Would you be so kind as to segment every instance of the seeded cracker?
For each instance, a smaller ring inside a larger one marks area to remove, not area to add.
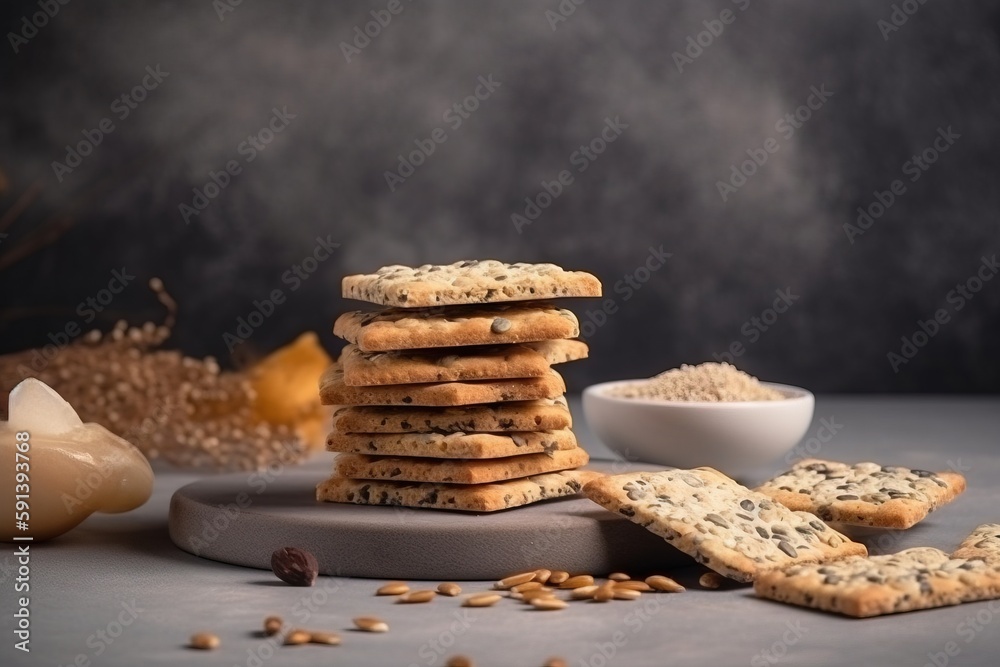
[[[323,405],[370,405],[457,406],[475,404],[555,398],[561,396],[565,390],[565,385],[561,376],[551,368],[543,377],[518,379],[390,385],[367,387],[348,386],[344,383],[342,370],[336,364],[326,370],[320,380],[320,398]]]
[[[334,323],[334,334],[358,346],[361,351],[370,352],[477,345],[509,344],[573,338],[579,335],[579,321],[572,312],[545,304],[501,305],[480,308],[452,307],[411,310],[393,309],[371,312],[356,311],[344,313]],[[508,325],[497,326],[497,318],[505,320]]]
[[[909,528],[924,518],[928,513],[949,502],[965,490],[966,483],[962,475],[952,472],[932,472],[866,462],[853,465],[837,462],[808,459],[796,464],[791,470],[772,479],[756,489],[792,509],[813,512],[824,520],[848,524],[900,529]]]
[[[967,537],[953,554],[953,558],[980,559],[1000,563],[1000,524],[983,524],[978,527]]]
[[[352,480],[334,476],[317,485],[317,500],[372,505],[386,505],[482,512],[496,511],[575,494],[580,490],[581,486],[600,474],[588,471],[564,471],[492,484],[468,485]]]
[[[340,454],[337,458],[334,470],[341,477],[356,479],[380,479],[396,481],[471,484],[490,483],[576,468],[587,464],[590,458],[583,449],[578,447],[568,450],[557,450],[550,453],[529,454],[493,459],[475,459],[439,460],[416,457],[372,456],[357,454]]]
[[[462,304],[491,303],[565,297],[597,297],[602,295],[601,285],[597,278],[589,273],[565,270],[553,264],[504,263],[494,260],[468,260],[446,265],[425,265],[415,268],[397,265],[383,267],[374,273],[346,276],[342,283],[342,297],[362,300],[381,305],[412,308]]]
[[[855,557],[824,565],[809,564],[763,573],[757,578],[754,588],[758,596],[788,603],[856,617],[868,617],[957,604],[1000,597],[1000,563],[951,557],[938,549],[919,547],[892,554],[867,558]]]
[[[750,582],[763,571],[799,563],[822,562],[867,553],[867,549],[830,528],[816,517],[806,512],[793,512],[763,495],[747,489],[714,469],[699,468],[691,470],[675,470],[652,473],[644,472],[603,477],[586,485],[583,491],[588,498],[646,528],[716,572],[738,581]]]
[[[566,429],[572,427],[572,419],[564,397],[554,399],[438,408],[365,406],[339,408],[334,412],[333,424],[335,433],[388,433],[433,432],[437,433],[534,431]]]
[[[326,447],[329,451],[387,456],[410,456],[443,459],[491,459],[526,454],[551,454],[556,451],[577,448],[577,440],[571,430],[550,431],[497,434],[487,433],[452,433],[448,434],[426,433],[392,434],[329,434]]]

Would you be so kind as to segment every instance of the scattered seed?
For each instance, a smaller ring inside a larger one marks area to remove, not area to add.
[[[612,582],[601,586],[593,593],[592,598],[594,602],[607,602],[614,598],[614,587]]]
[[[532,600],[531,605],[537,610],[547,611],[550,610],[560,610],[566,608],[568,605],[566,601],[552,597],[550,598],[539,598]]]
[[[470,596],[463,602],[463,606],[468,607],[487,607],[493,605],[502,599],[501,595],[494,593],[478,593]]]
[[[662,575],[654,575],[647,578],[645,581],[650,587],[658,591],[667,592],[681,592],[686,591],[684,587],[672,579]]]
[[[617,587],[613,589],[613,598],[619,600],[635,600],[641,597],[641,593],[637,590],[617,588]]]
[[[569,575],[568,572],[562,571],[552,571],[549,578],[547,583],[557,585],[562,583],[569,579]]]
[[[425,603],[430,601],[436,596],[436,592],[432,590],[418,590],[401,595],[397,600],[397,603],[409,604],[410,603]]]
[[[200,632],[191,636],[189,644],[191,648],[203,650],[214,650],[220,645],[220,641],[217,635],[207,632]]]
[[[448,597],[454,597],[460,594],[462,590],[458,584],[451,582],[440,583],[437,588],[437,592]]]
[[[275,616],[270,616],[264,619],[264,634],[267,636],[272,636],[280,633],[283,625],[283,621],[281,617]]]
[[[527,603],[531,603],[534,599],[554,598],[555,596],[551,589],[546,588],[544,589],[536,589],[516,594],[518,599],[522,600]]]
[[[717,589],[722,585],[723,579],[720,575],[714,572],[706,572],[700,576],[699,583],[702,587],[710,589]]]
[[[559,657],[551,657],[544,663],[543,667],[568,667],[568,663],[563,659]]]
[[[573,589],[594,584],[594,578],[590,575],[578,575],[565,580],[559,586],[560,589]]]
[[[376,595],[383,596],[388,596],[401,595],[409,592],[410,588],[405,582],[397,581],[393,581],[385,584],[376,590]]]
[[[311,633],[307,631],[299,629],[293,629],[285,636],[284,643],[286,645],[302,645],[310,642],[311,637]]]
[[[534,581],[530,581],[512,587],[511,590],[516,592],[521,593],[531,590],[536,590],[544,587],[540,582]]]
[[[626,581],[631,579],[629,575],[619,572],[615,572],[608,575],[608,579],[615,581]]]
[[[631,590],[639,592],[649,592],[653,590],[648,584],[642,581],[634,580],[629,580],[627,581],[617,581],[614,585],[617,590]]]
[[[531,581],[534,579],[536,573],[532,571],[509,576],[496,582],[494,587],[499,590],[508,590],[517,585]]]
[[[446,663],[446,667],[474,667],[474,663],[469,657],[458,655],[460,656],[453,656],[448,659]]]
[[[309,641],[314,644],[335,645],[341,645],[341,637],[335,633],[318,631],[310,633]]]
[[[358,629],[368,632],[387,632],[389,628],[385,622],[376,617],[356,617],[352,621]]]
[[[535,576],[534,580],[540,583],[544,584],[548,582],[552,574],[551,570],[545,569],[540,569],[535,571]]]
[[[599,587],[595,585],[585,586],[572,590],[570,594],[571,599],[578,600],[592,599],[594,594],[598,589]]]

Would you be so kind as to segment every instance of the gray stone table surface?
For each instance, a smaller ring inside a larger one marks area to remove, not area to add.
[[[271,573],[204,560],[175,548],[167,534],[167,508],[172,491],[199,477],[188,473],[158,473],[153,497],[143,508],[125,515],[92,517],[66,537],[31,547],[30,572],[31,654],[13,649],[16,566],[13,544],[0,546],[0,665],[375,665],[380,666],[443,665],[451,654],[471,655],[478,665],[532,667],[557,654],[575,666],[834,664],[841,665],[1000,665],[1000,602],[984,602],[865,620],[856,620],[755,599],[748,587],[704,591],[695,583],[700,570],[692,567],[675,572],[689,590],[683,594],[645,596],[638,602],[580,603],[558,612],[539,612],[509,603],[486,609],[464,609],[455,599],[441,598],[428,605],[396,605],[391,598],[374,598],[375,580],[322,578],[314,588],[292,588],[277,581]],[[836,433],[819,447],[820,456],[846,461],[873,460],[931,470],[958,469],[968,477],[969,491],[913,529],[868,543],[877,554],[924,544],[950,550],[978,523],[1000,520],[1000,398],[876,397],[820,397],[808,438],[817,434],[824,418]],[[276,647],[256,632],[267,614],[278,614],[295,626],[343,632],[343,646]],[[382,616],[392,628],[385,635],[347,631],[352,617],[365,614]],[[188,636],[203,629],[220,635],[222,647],[211,654],[184,648]],[[578,400],[573,406],[580,438],[596,458],[612,456],[587,433]],[[788,465],[780,458],[747,482],[756,482]],[[485,589],[485,584],[462,584],[466,590]],[[790,461],[806,450],[783,457]]]

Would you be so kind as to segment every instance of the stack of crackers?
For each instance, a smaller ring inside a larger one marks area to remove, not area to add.
[[[488,260],[414,268],[389,265],[372,274],[347,276],[343,281],[343,296],[384,306],[382,310],[346,312],[337,319],[333,332],[348,342],[339,359],[320,379],[320,394],[323,404],[338,406],[326,448],[339,453],[332,476],[317,486],[317,498],[322,501],[490,512],[573,494],[597,474],[575,470],[589,461],[572,432],[563,379],[551,366],[587,357],[588,347],[577,339],[580,324],[572,312],[552,305],[555,297],[600,297],[602,284],[591,274],[564,270],[552,264],[509,264]]]

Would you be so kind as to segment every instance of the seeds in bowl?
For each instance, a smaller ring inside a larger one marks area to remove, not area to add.
[[[690,402],[736,402],[781,400],[786,397],[776,390],[764,385],[756,378],[727,363],[708,362],[695,366],[684,364],[679,368],[668,370],[647,380],[634,382],[619,386],[608,392],[612,396],[624,398]]]

